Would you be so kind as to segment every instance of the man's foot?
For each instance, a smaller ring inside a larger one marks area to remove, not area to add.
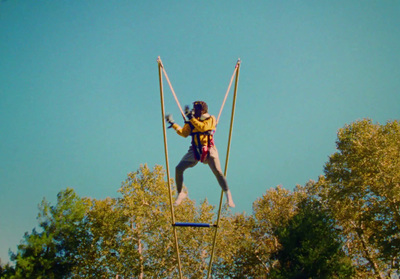
[[[174,206],[176,206],[180,205],[180,204],[187,196],[187,194],[183,192],[182,192],[178,194],[176,201],[175,200]]]
[[[228,190],[225,192],[228,205],[230,207],[234,208],[235,206],[235,204],[234,204],[230,190]]]

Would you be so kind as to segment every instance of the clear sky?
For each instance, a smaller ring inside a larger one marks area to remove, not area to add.
[[[8,248],[14,250],[25,232],[37,226],[38,205],[44,197],[54,203],[58,192],[68,187],[74,188],[79,195],[101,199],[120,196],[117,191],[129,172],[137,170],[141,164],[165,166],[157,64],[156,59],[160,55],[182,106],[201,99],[208,103],[210,112],[217,115],[238,57],[242,60],[230,158],[227,178],[236,204],[235,212],[252,213],[252,203],[270,188],[280,185],[288,189],[318,178],[329,155],[335,152],[336,131],[347,124],[366,117],[383,124],[389,120],[400,119],[400,1],[179,1],[131,1],[1,0],[0,5],[0,257],[3,263],[8,261]],[[206,198],[217,206],[220,189],[207,166],[199,165],[186,173],[185,179],[191,198],[200,201]],[[168,140],[171,170],[189,147],[190,139],[183,139],[168,129]],[[232,93],[225,107],[216,136],[216,142],[224,166]],[[179,111],[164,78],[166,109],[180,123]]]

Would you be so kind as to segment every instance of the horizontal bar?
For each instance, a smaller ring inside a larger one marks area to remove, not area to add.
[[[173,224],[173,226],[186,227],[215,227],[217,226],[213,224],[201,223],[177,223]]]

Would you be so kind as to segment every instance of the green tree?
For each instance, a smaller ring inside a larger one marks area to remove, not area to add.
[[[292,216],[296,213],[296,206],[299,201],[304,198],[306,194],[302,187],[299,186],[292,192],[279,186],[275,188],[270,189],[260,198],[253,203],[253,216],[247,216],[240,214],[226,217],[225,222],[229,224],[228,229],[224,229],[224,238],[223,242],[230,244],[230,248],[226,248],[218,260],[218,264],[216,270],[216,274],[221,277],[236,278],[263,278],[269,275],[270,271],[277,261],[271,257],[277,250],[279,246],[279,241],[275,234],[275,229],[283,224],[287,224]]]
[[[278,227],[285,226],[289,221],[297,212],[297,204],[307,195],[301,186],[296,187],[293,192],[292,192],[279,186],[269,190],[260,198],[253,203],[253,208],[255,220],[255,227],[252,233],[253,234],[254,242],[256,246],[254,250],[255,256],[262,265],[261,274],[269,274],[270,270],[275,266],[276,262],[271,256],[276,252],[279,247],[279,240],[275,233],[275,232]]]
[[[116,252],[116,247],[120,239],[116,238],[120,229],[122,223],[119,212],[116,209],[116,200],[111,198],[107,198],[103,200],[90,199],[90,208],[87,212],[86,221],[86,229],[88,237],[80,240],[80,244],[76,247],[77,259],[76,263],[73,267],[72,272],[72,278],[95,278],[110,277],[110,275],[115,273],[116,265],[118,265],[118,255]]]
[[[254,227],[254,218],[251,216],[247,216],[244,214],[236,214],[232,216],[226,216],[221,222],[222,224],[219,230],[219,236],[217,244],[217,253],[218,257],[215,258],[213,269],[213,275],[217,278],[249,278],[256,274],[257,267],[259,267],[260,263],[253,251],[255,245],[253,240],[252,231]]]
[[[346,126],[338,131],[337,152],[330,156],[329,160],[325,167],[325,173],[313,187],[313,191],[322,198],[323,202],[331,209],[338,224],[343,229],[343,234],[346,239],[346,249],[348,254],[352,256],[357,268],[358,276],[384,278],[389,277],[399,269],[400,235],[400,126],[398,121],[389,122],[385,125],[373,124],[371,120],[365,119]]]
[[[130,173],[120,189],[122,196],[117,202],[118,209],[123,219],[123,230],[119,232],[120,241],[118,249],[123,263],[120,275],[127,277],[133,276],[139,278],[154,276],[158,277],[167,276],[175,266],[172,232],[169,209],[168,187],[165,178],[165,173],[161,166],[154,167],[152,172],[145,164],[136,172]]]
[[[0,261],[0,278],[7,278],[7,276],[14,273],[15,272],[13,268],[9,263],[5,264],[2,263],[1,258]]]
[[[127,178],[122,184],[119,190],[121,197],[117,198],[107,198],[103,200],[92,199],[90,203],[90,209],[87,214],[87,231],[91,238],[86,238],[87,241],[78,248],[80,262],[73,268],[73,275],[77,278],[110,278],[119,276],[123,278],[166,277],[175,270],[174,250],[171,228],[167,182],[164,179],[165,173],[161,166],[157,166],[152,170],[145,165],[141,165],[138,171],[129,173]]]
[[[307,198],[299,203],[297,213],[291,218],[286,226],[281,226],[276,229],[275,234],[280,244],[280,248],[272,256],[278,260],[279,265],[275,266],[270,274],[272,278],[350,278],[353,272],[351,261],[345,254],[343,250],[339,232],[335,227],[335,222],[323,208],[319,202],[311,198]]]
[[[84,223],[84,219],[87,205],[84,200],[79,198],[73,190],[68,188],[57,195],[57,206],[52,206],[44,199],[40,206],[40,211],[38,216],[40,231],[33,229],[31,233],[25,233],[24,239],[18,247],[17,253],[12,253],[11,260],[15,262],[15,268],[9,269],[5,278],[64,278],[68,277],[76,261],[76,247],[79,246],[79,241],[86,232]]]

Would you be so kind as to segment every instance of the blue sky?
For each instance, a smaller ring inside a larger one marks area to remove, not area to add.
[[[347,124],[366,117],[380,123],[400,118],[400,3],[396,1],[125,1],[54,1],[2,0],[0,5],[0,257],[3,263],[8,261],[8,249],[15,250],[24,233],[37,226],[37,206],[43,198],[55,203],[57,193],[67,187],[73,187],[79,195],[101,199],[118,196],[117,191],[129,172],[138,170],[140,164],[165,165],[163,146],[157,62],[160,55],[182,106],[201,99],[208,103],[210,112],[217,115],[238,57],[242,60],[230,158],[227,178],[236,204],[235,212],[252,213],[252,203],[270,188],[280,184],[289,190],[319,177],[329,155],[335,152],[336,131]],[[186,173],[185,179],[191,198],[200,201],[208,197],[209,203],[218,204],[220,189],[207,165],[199,165]],[[216,143],[224,166],[232,93],[224,109],[216,136]],[[173,169],[189,146],[191,139],[184,139],[168,130],[170,163]],[[179,112],[164,78],[166,109],[180,122]]]

